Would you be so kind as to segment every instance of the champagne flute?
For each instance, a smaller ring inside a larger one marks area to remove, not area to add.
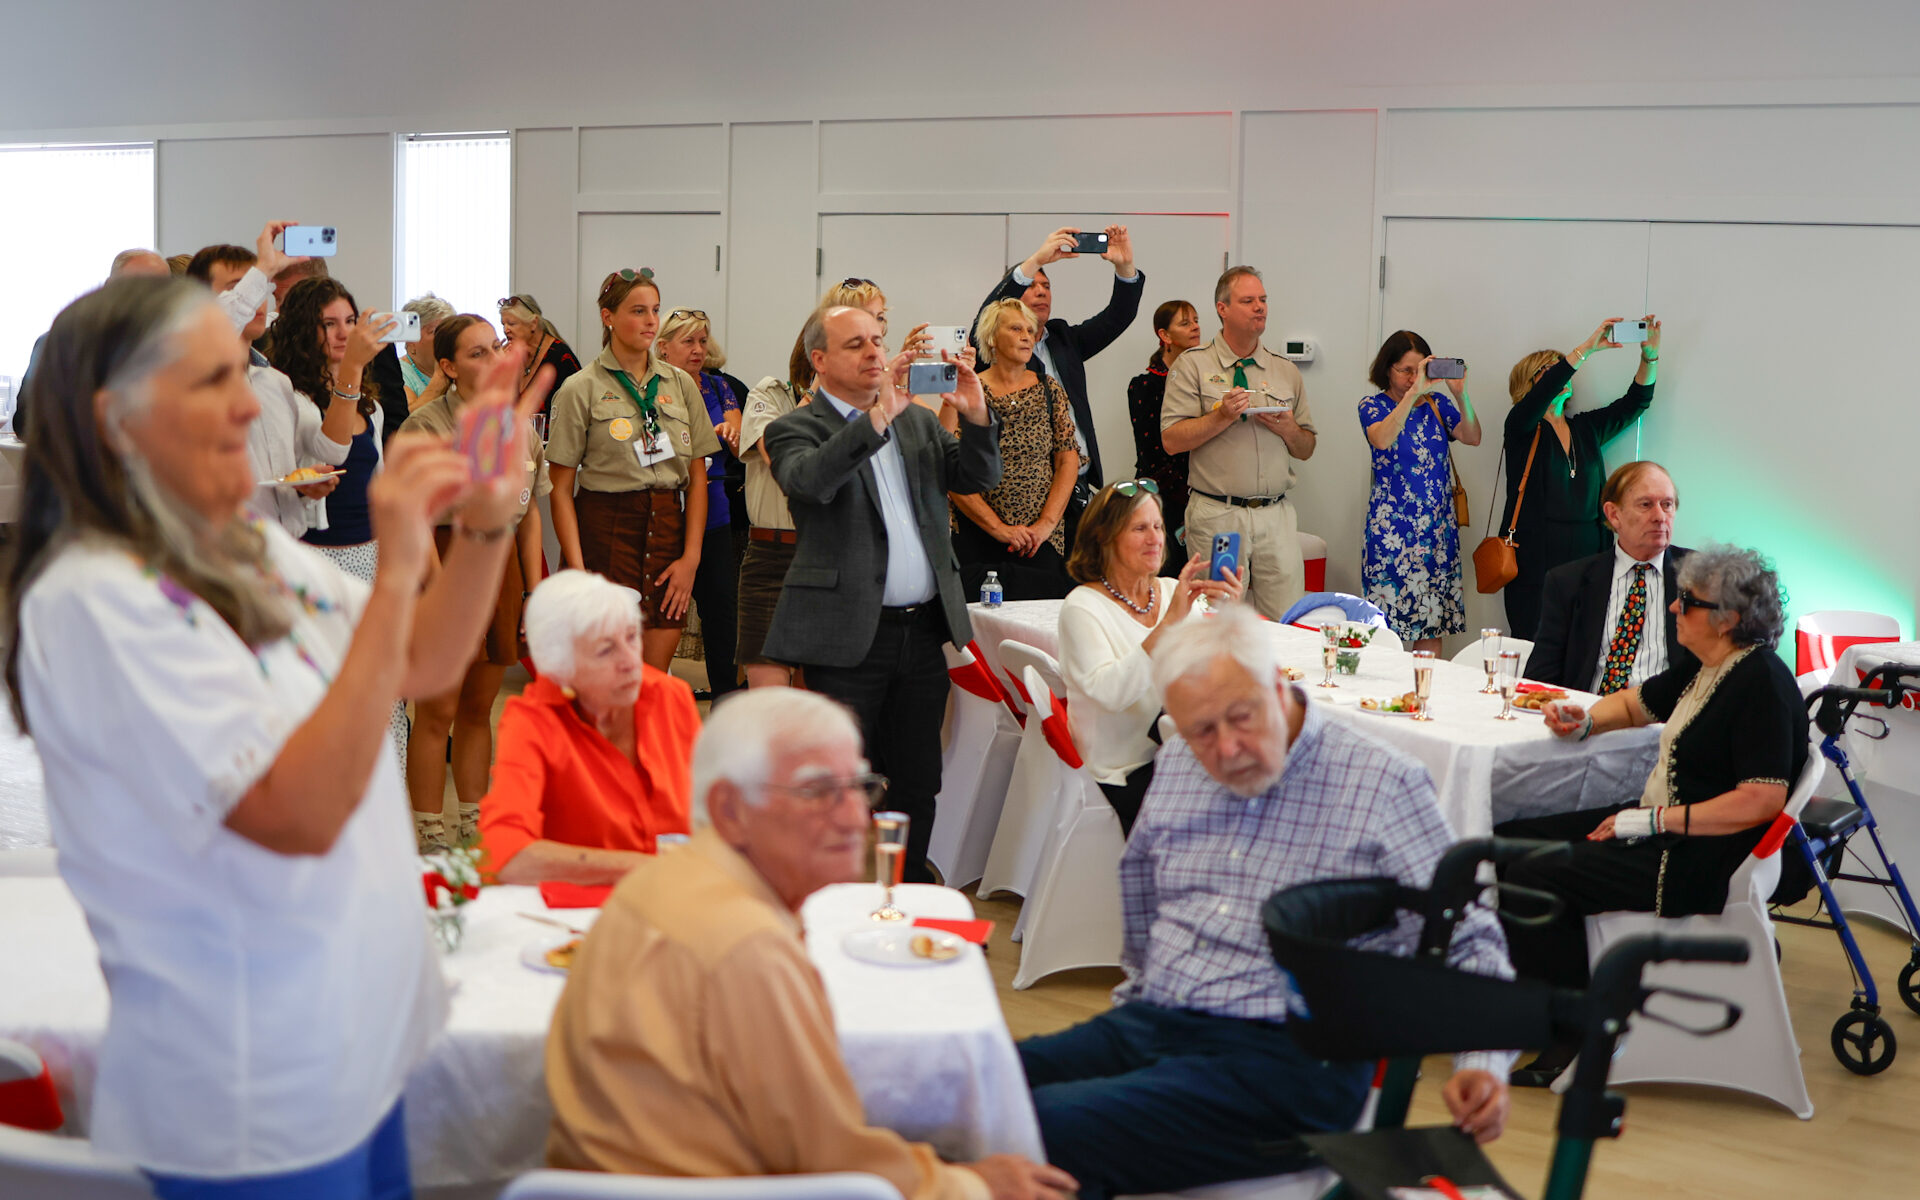
[[[1521,675],[1521,655],[1516,651],[1502,651],[1498,658],[1498,673],[1500,690],[1503,700],[1503,707],[1496,719],[1511,721],[1518,719],[1512,708]]]
[[[874,851],[876,880],[883,888],[883,904],[869,915],[874,921],[903,921],[907,915],[893,904],[893,889],[900,884],[904,869],[904,857],[909,821],[908,814],[895,811],[882,811],[873,814],[875,837]]]
[[[1497,628],[1485,628],[1480,631],[1481,649],[1486,677],[1486,685],[1480,690],[1481,694],[1498,694],[1500,690],[1496,682],[1496,673],[1503,635],[1503,631]]]
[[[1418,700],[1418,707],[1412,718],[1417,721],[1430,721],[1434,719],[1431,713],[1432,674],[1435,655],[1432,651],[1413,651],[1414,679],[1414,692]]]
[[[1322,657],[1325,674],[1323,680],[1318,686],[1322,688],[1339,688],[1338,684],[1334,682],[1334,675],[1337,664],[1339,647],[1334,625],[1322,626],[1323,640]]]

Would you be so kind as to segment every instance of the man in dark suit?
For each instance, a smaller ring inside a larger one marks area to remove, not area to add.
[[[1528,679],[1603,695],[1631,687],[1671,667],[1695,662],[1693,654],[1677,643],[1671,605],[1678,593],[1678,564],[1690,551],[1670,544],[1678,493],[1668,473],[1656,463],[1643,460],[1622,465],[1608,478],[1602,492],[1603,514],[1617,536],[1614,550],[1558,566],[1545,576],[1538,638],[1525,670]]]
[[[959,362],[956,391],[945,397],[962,416],[958,439],[945,434],[933,412],[915,402],[905,389],[908,353],[887,361],[879,323],[862,308],[832,307],[814,312],[801,337],[817,376],[812,402],[771,422],[762,437],[774,476],[787,497],[798,539],[764,645],[767,658],[804,668],[808,687],[846,703],[857,715],[874,769],[890,778],[887,805],[911,817],[904,875],[908,881],[931,882],[925,857],[942,776],[941,731],[949,685],[942,644],[972,640],[950,537],[947,492],[985,492],[1001,479],[997,425],[971,366]]]
[[[1060,260],[1078,257],[1073,251],[1078,228],[1065,227],[1053,232],[1034,253],[1006,274],[985,300],[980,308],[1007,298],[1021,298],[1034,313],[1041,329],[1030,366],[1038,374],[1057,378],[1068,396],[1075,419],[1081,474],[1067,517],[1069,541],[1084,503],[1104,482],[1087,389],[1084,363],[1106,348],[1125,332],[1137,314],[1144,288],[1144,275],[1135,268],[1130,239],[1126,226],[1107,226],[1108,248],[1100,257],[1112,263],[1116,275],[1111,298],[1104,311],[1075,326],[1051,317],[1051,289],[1045,266]]]

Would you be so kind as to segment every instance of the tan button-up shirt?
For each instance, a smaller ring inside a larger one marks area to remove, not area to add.
[[[1296,482],[1295,464],[1283,440],[1251,416],[1190,451],[1189,482],[1191,488],[1224,496],[1247,497],[1278,496],[1291,490]],[[1163,431],[1181,420],[1203,416],[1216,408],[1233,385],[1235,355],[1218,335],[1212,342],[1184,353],[1170,369],[1165,388],[1161,422]],[[1293,364],[1259,344],[1251,357],[1256,361],[1245,368],[1248,387],[1257,393],[1264,388],[1272,400],[1255,396],[1253,406],[1291,402],[1294,420],[1306,431],[1317,432],[1312,423],[1301,374]]]
[[[450,387],[444,395],[414,410],[401,427],[401,432],[424,432],[451,439],[457,435],[460,409],[465,402],[456,389]],[[529,424],[524,431],[524,442],[527,455],[524,465],[526,477],[518,499],[518,508],[514,519],[522,518],[536,496],[544,496],[551,490],[542,443]],[[450,512],[436,523],[442,525],[451,524],[452,516]]]
[[[843,1064],[825,989],[803,946],[799,921],[746,859],[708,828],[683,847],[633,869],[615,889],[578,954],[554,1016],[546,1053],[546,1078],[555,1113],[546,1151],[554,1167],[680,1177],[704,1177],[859,1171],[885,1177],[909,1200],[985,1200],[989,1190],[978,1174],[939,1162],[931,1148],[865,1123],[861,1101]]]
[[[755,527],[789,530],[795,529],[786,498],[773,477],[771,468],[757,448],[765,430],[772,421],[796,409],[798,404],[790,383],[769,376],[763,379],[748,395],[742,416],[739,455],[745,466],[744,490],[750,524]]]
[[[662,361],[657,353],[651,354],[647,373],[631,381],[643,395],[649,378],[660,377],[655,397],[663,435],[669,439],[675,454],[650,466],[641,466],[635,448],[642,440],[642,417],[638,406],[613,373],[621,368],[610,347],[560,387],[552,402],[547,453],[549,462],[578,469],[576,483],[583,489],[607,494],[645,490],[684,490],[689,482],[691,461],[719,453],[720,447],[697,382],[687,373]]]

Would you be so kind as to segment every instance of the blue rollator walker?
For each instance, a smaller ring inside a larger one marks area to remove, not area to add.
[[[1808,802],[1791,834],[1821,897],[1813,917],[1797,917],[1772,909],[1773,920],[1836,931],[1856,977],[1851,1009],[1836,1021],[1831,1034],[1831,1048],[1840,1063],[1855,1074],[1874,1075],[1890,1066],[1898,1049],[1892,1026],[1881,1015],[1878,989],[1831,883],[1840,880],[1884,887],[1897,898],[1911,946],[1910,959],[1898,976],[1898,994],[1909,1008],[1920,1014],[1920,915],[1898,866],[1887,853],[1872,810],[1853,773],[1842,739],[1851,720],[1878,723],[1878,734],[1856,729],[1863,737],[1885,738],[1887,724],[1878,718],[1854,712],[1862,703],[1896,707],[1905,695],[1920,694],[1920,687],[1904,680],[1920,677],[1920,667],[1886,664],[1870,673],[1862,688],[1820,687],[1806,698],[1821,736],[1820,752],[1837,767],[1852,799],[1815,797]],[[1850,843],[1863,829],[1871,841],[1877,867]],[[1775,900],[1798,901],[1801,895],[1776,895]]]
[[[1581,1051],[1558,1116],[1558,1138],[1542,1200],[1580,1200],[1596,1138],[1620,1136],[1626,1102],[1605,1085],[1615,1046],[1631,1019],[1669,1020],[1644,1011],[1649,1000],[1662,992],[1723,1009],[1720,1022],[1688,1031],[1706,1036],[1733,1027],[1741,1010],[1726,1001],[1641,984],[1643,967],[1659,961],[1745,962],[1749,951],[1741,938],[1643,934],[1621,939],[1601,956],[1586,990],[1559,989],[1532,979],[1504,980],[1449,968],[1445,961],[1455,927],[1483,890],[1475,875],[1482,862],[1504,863],[1537,855],[1550,861],[1570,856],[1566,843],[1483,838],[1460,842],[1444,855],[1427,890],[1408,889],[1391,878],[1328,880],[1283,889],[1268,899],[1261,912],[1273,955],[1303,999],[1309,1015],[1288,1020],[1287,1027],[1307,1053],[1329,1060],[1390,1059],[1371,1132],[1303,1136],[1305,1146],[1342,1179],[1333,1196],[1387,1200],[1404,1188],[1486,1188],[1508,1200],[1518,1197],[1470,1136],[1451,1126],[1403,1127],[1422,1054],[1537,1047],[1577,1037]],[[1411,958],[1370,950],[1352,942],[1396,927],[1403,911],[1424,919],[1419,946]],[[1559,898],[1501,883],[1502,895],[1523,895],[1549,911],[1524,923],[1554,919]]]

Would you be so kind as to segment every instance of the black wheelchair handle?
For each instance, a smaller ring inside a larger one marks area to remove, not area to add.
[[[1895,688],[1856,688],[1829,685],[1817,689],[1806,697],[1806,703],[1810,708],[1817,700],[1828,699],[1843,703],[1891,705],[1898,702],[1898,697]]]
[[[1738,964],[1748,962],[1751,950],[1743,939],[1721,936],[1681,935],[1657,935],[1652,935],[1653,944],[1649,949],[1648,961],[1675,961],[1712,962]]]
[[[1871,670],[1866,677],[1863,685],[1867,687],[1891,687],[1904,691],[1920,690],[1910,686],[1903,686],[1901,681],[1909,678],[1920,679],[1920,665],[1887,662]]]

